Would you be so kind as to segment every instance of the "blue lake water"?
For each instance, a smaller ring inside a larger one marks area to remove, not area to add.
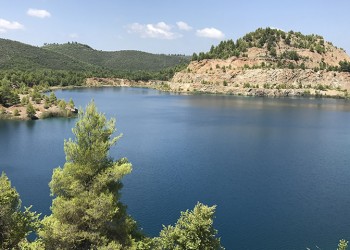
[[[123,200],[128,206],[128,212],[136,219],[147,234],[157,236],[163,225],[174,224],[182,211],[193,208],[197,201],[210,205],[217,205],[215,223],[226,249],[319,249],[336,249],[340,238],[350,239],[350,102],[345,100],[319,99],[279,99],[205,95],[175,95],[142,88],[92,88],[88,89],[64,90],[55,92],[58,98],[73,98],[77,106],[84,107],[93,98],[99,109],[109,117],[117,117],[117,130],[125,135],[111,151],[113,158],[126,157],[133,163],[133,172],[124,179]],[[0,171],[5,171],[20,194],[24,205],[33,205],[33,209],[47,215],[50,211],[51,199],[48,186],[53,168],[64,165],[63,140],[72,137],[71,129],[75,123],[75,119],[48,119],[35,121],[0,121]]]

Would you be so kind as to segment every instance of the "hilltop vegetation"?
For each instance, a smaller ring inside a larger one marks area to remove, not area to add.
[[[0,39],[0,70],[14,70],[12,69],[21,70],[39,70],[44,69],[59,70],[82,71],[95,70],[99,68],[89,64],[56,52],[41,49],[41,48],[25,44],[15,41],[4,39]]]
[[[74,42],[62,44],[48,44],[43,47],[44,49],[62,54],[89,64],[104,68],[109,70],[116,71],[157,71],[185,63],[188,63],[190,58],[183,55],[174,55],[154,54],[138,51],[129,50],[121,51],[99,51],[92,48],[90,46]]]
[[[111,52],[94,50],[90,46],[77,43],[55,44],[48,44],[40,48],[15,41],[4,39],[0,39],[0,70],[18,69],[19,70],[39,70],[43,69],[77,71],[99,71],[103,70],[116,73],[124,71],[159,71],[185,63],[189,62],[190,58],[183,55],[174,55],[154,54],[138,51],[119,51]]]
[[[208,52],[194,53],[191,62],[186,69],[175,74],[169,87],[172,91],[185,92],[226,93],[238,95],[257,96],[327,96],[348,98],[350,89],[350,58],[343,49],[338,48],[319,35],[312,34],[308,35],[293,31],[285,32],[281,30],[269,28],[260,28],[255,31],[249,33],[235,41],[231,40],[222,41],[216,46],[212,45]]]
[[[255,31],[247,34],[234,42],[233,39],[220,42],[217,46],[212,46],[209,52],[202,52],[198,54],[194,53],[192,57],[192,61],[200,61],[206,59],[221,59],[225,60],[231,57],[253,59],[264,59],[266,62],[262,65],[255,65],[255,69],[262,66],[268,66],[276,68],[294,68],[322,70],[326,69],[332,71],[339,71],[350,72],[350,62],[348,62],[346,57],[342,56],[338,58],[341,53],[345,54],[345,50],[334,47],[332,43],[326,41],[322,36],[313,34],[311,35],[303,35],[302,33],[293,31],[285,32],[281,30],[269,28],[260,28]]]

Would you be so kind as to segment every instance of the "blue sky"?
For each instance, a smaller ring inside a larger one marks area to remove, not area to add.
[[[285,31],[293,30],[308,34],[316,33],[323,36],[337,46],[344,48],[349,54],[350,50],[350,0],[335,0],[331,1],[317,0],[267,0],[263,1],[253,0],[238,1],[232,0],[171,0],[94,0],[0,0],[0,37],[19,41],[33,45],[41,46],[45,43],[64,43],[70,41],[75,41],[90,45],[95,49],[112,51],[119,50],[140,50],[154,53],[177,54],[190,54],[201,51],[208,51],[212,44],[217,45],[222,39],[236,39],[260,27],[272,27],[281,29]]]

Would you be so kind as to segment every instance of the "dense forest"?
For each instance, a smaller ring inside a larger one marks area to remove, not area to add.
[[[178,55],[157,55],[143,52],[135,51],[104,52],[95,50],[86,45],[75,43],[69,43],[60,45],[56,44],[46,45],[42,48],[28,45],[18,42],[4,39],[0,39],[0,105],[9,106],[19,103],[18,95],[26,87],[40,86],[46,88],[53,86],[83,86],[86,78],[93,77],[106,77],[127,79],[136,81],[161,80],[165,81],[171,79],[176,72],[185,68],[189,62],[189,57]]]
[[[190,59],[188,56],[180,55],[172,55],[154,54],[137,51],[120,51],[110,52],[94,50],[87,45],[77,43],[55,44],[51,44],[41,47],[37,47],[6,39],[0,39],[0,70],[6,70],[10,69],[27,70],[49,69],[53,70],[84,71],[92,72],[102,70],[114,72],[125,71],[151,71],[155,72],[176,66],[183,63],[188,63]]]
[[[0,182],[0,249],[98,249],[102,250],[133,249],[147,250],[156,249],[209,249],[224,249],[221,245],[217,230],[213,226],[215,206],[210,207],[197,202],[193,210],[181,212],[180,217],[174,226],[164,226],[158,237],[148,237],[144,235],[135,221],[127,212],[126,207],[120,200],[122,185],[122,178],[131,172],[133,166],[125,157],[115,161],[109,155],[109,149],[119,140],[121,136],[113,137],[115,130],[115,119],[107,120],[105,116],[98,112],[93,102],[87,106],[86,111],[79,114],[79,118],[73,131],[75,138],[64,141],[64,149],[66,156],[66,162],[63,167],[54,169],[50,185],[51,193],[54,197],[51,208],[52,213],[42,219],[38,213],[32,211],[31,207],[22,210],[19,195],[5,174],[1,173]],[[27,239],[30,233],[36,233],[35,241]]]
[[[94,49],[87,45],[74,42],[70,42],[65,44],[47,44],[41,48],[68,56],[79,61],[114,71],[157,71],[185,63],[189,63],[190,57],[183,55],[174,55],[154,54],[138,51],[129,50],[119,51],[99,51]]]

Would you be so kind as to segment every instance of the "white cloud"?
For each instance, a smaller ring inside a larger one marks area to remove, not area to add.
[[[176,23],[179,29],[181,30],[188,31],[192,30],[192,27],[187,24],[186,22],[180,21]]]
[[[205,29],[198,30],[196,31],[196,35],[200,37],[203,37],[217,39],[223,39],[225,36],[225,34],[221,31],[217,29],[213,28],[203,28]]]
[[[28,8],[27,15],[34,17],[43,18],[49,17],[52,15],[46,10],[34,9],[30,8],[29,10]]]
[[[172,27],[164,22],[160,22],[156,24],[144,24],[134,23],[128,26],[128,32],[131,33],[136,33],[140,35],[141,37],[146,38],[151,38],[166,39],[170,40],[178,38],[182,36],[181,34],[176,33],[172,32]]]
[[[75,38],[79,38],[79,35],[76,33],[73,33],[69,34],[69,37],[75,39]]]
[[[270,26],[269,28],[271,29],[283,31],[284,33],[284,30],[279,28],[273,27]]]
[[[4,33],[8,31],[6,30],[10,30],[23,29],[24,27],[24,26],[18,22],[13,22],[3,19],[0,18],[0,33]]]

